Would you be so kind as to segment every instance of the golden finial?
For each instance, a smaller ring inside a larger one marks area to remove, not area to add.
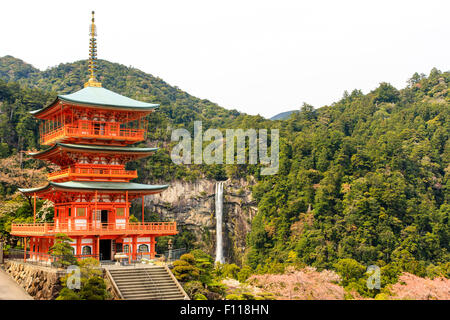
[[[94,15],[94,11],[92,11],[92,22],[90,26],[90,42],[89,49],[90,47],[89,53],[90,51],[89,60],[89,68],[90,76],[88,81],[84,85],[85,87],[89,86],[94,87],[102,87],[101,83],[97,81],[95,75],[96,75],[97,67],[97,50],[96,39],[97,31],[95,23]]]

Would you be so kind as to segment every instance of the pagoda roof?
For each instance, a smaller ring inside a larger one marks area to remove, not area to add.
[[[159,104],[155,104],[143,102],[129,98],[102,87],[94,87],[88,86],[73,93],[65,95],[58,95],[54,102],[43,108],[36,110],[30,111],[31,114],[38,115],[51,108],[58,100],[76,104],[91,106],[125,110],[142,111],[151,111],[159,107]]]
[[[47,154],[56,149],[76,149],[95,152],[96,151],[106,151],[118,153],[150,153],[154,152],[158,150],[158,148],[149,148],[127,147],[110,146],[102,145],[94,145],[74,144],[56,143],[47,149],[32,153],[29,153],[30,156],[37,157]]]
[[[102,192],[115,191],[130,191],[133,193],[149,194],[158,193],[168,188],[170,185],[149,185],[130,182],[112,182],[84,181],[76,181],[58,182],[60,183],[50,181],[47,185],[40,187],[27,189],[23,189],[19,188],[19,191],[25,194],[36,193],[42,193],[46,191],[61,190],[67,191],[70,190],[75,190],[98,191]]]

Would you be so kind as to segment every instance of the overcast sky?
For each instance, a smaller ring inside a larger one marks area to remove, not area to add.
[[[317,107],[329,104],[341,98],[344,90],[362,89],[366,94],[384,80],[399,88],[404,87],[408,78],[415,72],[428,74],[433,66],[445,72],[449,70],[450,39],[450,1],[439,0],[403,1],[282,1],[183,0],[145,1],[24,1],[16,0],[0,2],[0,56],[12,55],[29,63],[40,69],[88,58],[88,34],[91,10],[95,10],[98,30],[98,58],[138,68],[159,77],[197,97],[208,99],[226,108],[269,117],[281,112],[299,108],[304,101]]]

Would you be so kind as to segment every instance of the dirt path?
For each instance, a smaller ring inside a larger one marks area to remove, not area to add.
[[[21,287],[2,269],[0,267],[0,300],[33,300],[33,298]]]

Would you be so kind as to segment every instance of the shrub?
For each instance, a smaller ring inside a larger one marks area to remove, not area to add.
[[[79,294],[72,290],[65,287],[60,292],[56,300],[81,300],[81,298],[79,295]]]
[[[238,275],[240,271],[240,268],[235,264],[224,264],[221,269],[222,276],[225,277],[231,278],[238,279]]]
[[[193,297],[197,294],[205,294],[206,290],[203,285],[200,281],[190,281],[183,284],[183,287],[186,293],[189,297]]]
[[[79,293],[80,297],[84,300],[105,300],[108,298],[108,294],[106,290],[106,285],[104,279],[100,277],[96,276],[89,278],[85,284],[82,287]]]
[[[77,265],[77,261],[73,254],[72,249],[70,242],[73,240],[64,234],[60,233],[55,235],[55,241],[54,245],[50,248],[52,255],[57,256],[57,261],[54,262],[54,265],[58,267],[67,267],[71,265]]]
[[[342,276],[342,284],[344,287],[352,282],[356,282],[365,275],[366,267],[353,259],[342,259],[333,265],[336,270],[336,272]]]
[[[172,270],[176,278],[180,281],[185,282],[198,279],[199,275],[198,269],[184,260],[178,260],[173,263],[174,268]]]
[[[186,254],[181,255],[180,260],[183,261],[187,262],[189,264],[193,264],[191,265],[195,264],[196,260],[194,256],[194,255],[188,253]]]
[[[240,282],[244,282],[249,278],[252,273],[252,269],[248,266],[243,266],[245,267],[242,267],[237,276],[237,278]]]

